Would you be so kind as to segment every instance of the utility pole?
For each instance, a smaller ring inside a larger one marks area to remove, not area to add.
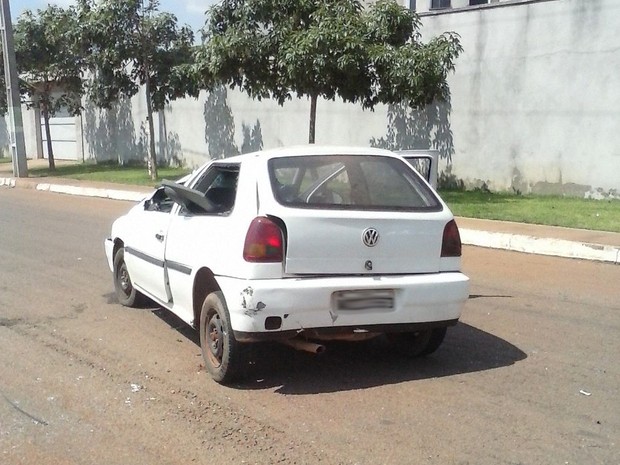
[[[28,173],[25,150],[25,142],[23,128],[23,123],[17,73],[11,16],[9,0],[0,0],[1,8],[0,12],[2,41],[4,58],[4,66],[10,131],[10,145],[13,167],[13,175],[17,177],[27,177]]]

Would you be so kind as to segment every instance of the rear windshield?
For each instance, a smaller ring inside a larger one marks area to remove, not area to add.
[[[339,155],[285,157],[270,160],[269,167],[271,182],[275,198],[283,205],[304,208],[319,208],[369,210],[395,210],[414,211],[425,210],[438,211],[443,208],[434,193],[419,178],[408,164],[401,159],[381,156]]]

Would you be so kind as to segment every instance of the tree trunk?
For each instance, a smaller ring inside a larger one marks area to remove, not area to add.
[[[146,95],[147,115],[149,131],[149,153],[147,159],[147,164],[148,170],[151,180],[157,180],[158,175],[157,172],[157,163],[155,146],[154,133],[153,112],[150,88],[150,80],[148,66],[146,72],[145,89]]]
[[[49,170],[51,171],[55,171],[55,164],[51,134],[49,121],[50,117],[49,118],[48,103],[44,97],[41,101],[41,108],[44,120],[48,156]]]
[[[317,98],[318,98],[317,94],[311,94],[310,122],[309,125],[309,143],[314,145],[315,141],[316,122],[316,118]]]

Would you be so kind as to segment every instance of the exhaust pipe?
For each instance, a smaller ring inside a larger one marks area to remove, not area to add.
[[[294,338],[292,339],[285,339],[280,341],[281,343],[289,346],[297,350],[309,352],[315,354],[320,354],[325,352],[326,348],[324,345],[311,342],[303,339]]]

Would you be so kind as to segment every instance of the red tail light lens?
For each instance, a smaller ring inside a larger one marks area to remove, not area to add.
[[[462,247],[459,230],[455,220],[449,221],[444,228],[442,242],[441,257],[460,257]]]
[[[276,262],[282,262],[283,258],[283,236],[280,227],[274,222],[268,218],[264,217],[257,217],[251,223],[246,236],[243,254],[244,260],[251,262],[269,263]]]

